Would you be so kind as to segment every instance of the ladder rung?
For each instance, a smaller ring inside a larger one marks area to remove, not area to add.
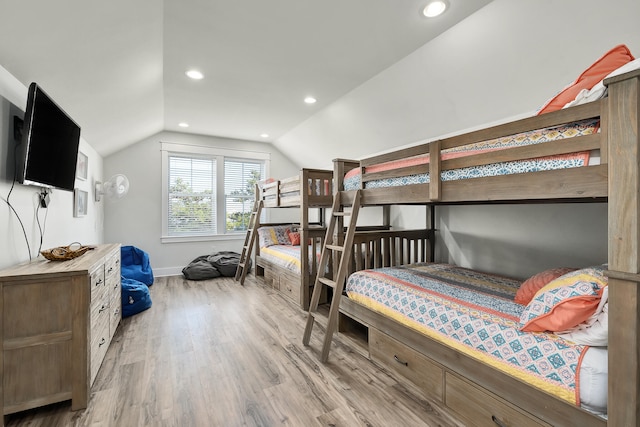
[[[344,247],[336,245],[330,245],[328,244],[324,246],[327,247],[325,248],[332,250],[340,251],[344,251]]]
[[[239,263],[238,265],[242,268],[246,267],[245,266],[245,263]]]
[[[244,247],[243,245],[243,249],[246,249],[244,250],[248,249],[248,245],[245,245]]]
[[[309,311],[309,314],[317,320],[319,319],[322,320],[327,320],[328,318],[328,314],[329,314],[327,309],[321,310],[320,311],[320,307],[315,311]]]
[[[339,212],[333,212],[333,216],[342,217],[351,215],[350,214],[350,212],[343,212],[337,211]]]
[[[248,230],[247,228],[247,232],[251,233],[255,230],[253,228],[249,228]]]
[[[328,313],[325,311],[309,311],[308,314],[313,317],[313,318],[317,324],[321,325],[321,326],[326,328],[327,327],[328,319]]]
[[[318,281],[326,285],[332,287],[330,288],[335,288],[336,286],[336,282],[326,278],[320,277],[319,276]]]

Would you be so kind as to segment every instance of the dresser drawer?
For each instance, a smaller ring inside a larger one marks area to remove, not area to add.
[[[109,293],[113,293],[120,286],[121,278],[119,274],[118,275],[114,274],[112,274],[105,277],[105,286],[108,290]]]
[[[100,265],[99,267],[94,270],[90,273],[91,299],[91,301],[95,301],[103,293],[106,288],[105,276],[104,271],[104,265]]]
[[[95,301],[93,301],[91,305],[90,320],[90,325],[92,336],[94,331],[98,329],[103,327],[103,325],[109,325],[109,314],[110,312],[109,307],[110,301],[107,294],[103,293],[101,297]]]
[[[371,359],[415,383],[427,396],[443,401],[443,390],[444,372],[442,367],[428,358],[411,348],[403,344],[391,337],[373,328],[369,328],[369,350]]]
[[[112,338],[118,325],[120,322],[122,315],[122,306],[121,297],[120,293],[112,295],[109,306],[110,317],[109,322],[109,334],[110,338]]]
[[[121,271],[120,268],[120,256],[119,252],[113,254],[108,257],[105,263],[104,269],[105,273],[105,279],[108,281],[113,280],[113,278],[120,280]]]
[[[537,427],[550,425],[513,406],[492,393],[453,374],[446,372],[445,404],[464,420],[472,425],[479,427],[494,427],[499,426],[508,427]]]
[[[110,343],[108,316],[104,316],[104,321],[98,324],[96,328],[91,330],[90,357],[91,362],[90,367],[90,384],[93,384],[94,381]]]

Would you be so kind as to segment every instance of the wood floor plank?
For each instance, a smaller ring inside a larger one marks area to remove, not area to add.
[[[289,300],[264,285],[262,279],[249,276],[242,287],[230,277],[197,282],[176,276],[157,279],[150,289],[153,303],[150,309],[123,320],[117,331],[93,386],[88,408],[74,413],[67,402],[10,415],[6,419],[6,426],[181,426],[427,426],[458,427],[463,426],[437,403],[424,399],[418,390],[397,380],[388,372],[370,362],[338,334],[334,340],[329,362],[324,365],[318,361],[324,332],[321,327],[314,328],[309,348],[301,345],[306,313]]]

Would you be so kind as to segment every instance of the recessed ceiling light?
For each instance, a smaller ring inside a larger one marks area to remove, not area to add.
[[[260,133],[260,137],[264,138],[268,138],[269,136],[270,135],[266,133],[262,133],[261,135]]]
[[[189,127],[189,124],[185,122],[181,122],[177,125],[180,127],[185,128]]]
[[[185,72],[186,75],[192,79],[197,80],[199,80],[203,78],[204,77],[203,75],[200,71],[192,69]]]
[[[447,7],[447,3],[442,0],[435,0],[437,1],[432,1],[424,8],[423,12],[424,16],[429,17],[435,17],[441,15],[445,11]]]
[[[317,102],[316,98],[309,96],[307,96],[304,100],[305,103],[309,104],[313,104]]]

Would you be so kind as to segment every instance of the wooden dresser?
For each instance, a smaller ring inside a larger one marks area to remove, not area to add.
[[[0,340],[2,347],[0,354],[0,398],[4,415],[52,403],[71,399],[71,410],[86,409],[91,387],[121,318],[120,244],[103,244],[71,261],[53,262],[40,259],[0,271]]]

